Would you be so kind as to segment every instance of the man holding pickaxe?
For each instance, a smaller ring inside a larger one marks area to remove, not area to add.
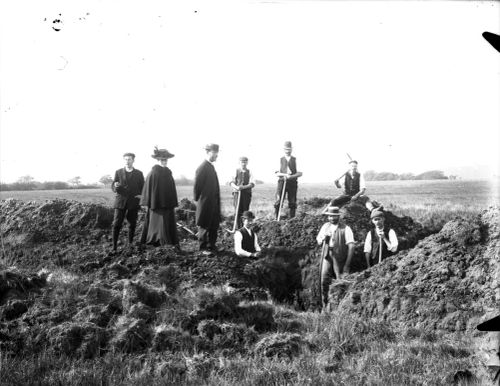
[[[279,221],[283,207],[285,194],[288,198],[289,216],[291,218],[295,217],[296,205],[297,188],[298,184],[297,179],[302,176],[302,172],[297,172],[297,167],[296,158],[291,155],[292,151],[292,143],[289,141],[285,141],[284,148],[285,155],[280,160],[280,170],[276,172],[276,176],[279,177],[277,189],[276,193],[275,212],[276,219]]]
[[[365,205],[370,212],[376,207],[381,207],[378,203],[370,201],[369,197],[365,195],[366,187],[363,175],[358,172],[358,161],[351,159],[349,162],[350,170],[343,174],[341,177],[334,181],[337,188],[342,188],[339,180],[343,178],[344,193],[331,201],[329,205],[341,207],[349,202],[357,201],[358,202]]]

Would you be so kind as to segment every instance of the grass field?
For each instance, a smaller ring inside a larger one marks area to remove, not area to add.
[[[498,187],[489,181],[434,180],[436,181],[373,181],[367,183],[367,195],[383,204],[389,210],[398,215],[407,215],[429,227],[439,227],[449,220],[457,216],[473,216],[492,205],[500,205],[500,193]],[[97,203],[105,205],[112,205],[114,194],[110,189],[93,189],[89,190],[20,191],[11,191],[0,192],[0,199],[14,198],[28,201],[32,200],[39,201],[58,198]],[[262,184],[254,187],[251,208],[258,217],[272,217],[276,188],[274,184]],[[298,201],[316,196],[331,198],[340,194],[341,190],[334,188],[332,184],[299,184]],[[234,212],[230,186],[223,185],[221,189],[221,198],[223,214],[230,215]],[[192,186],[178,186],[178,199],[187,198],[192,200]]]

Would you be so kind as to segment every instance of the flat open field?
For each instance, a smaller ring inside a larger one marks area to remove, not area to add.
[[[439,225],[458,215],[465,216],[474,215],[487,208],[491,205],[498,205],[500,201],[499,188],[489,181],[436,180],[434,181],[375,181],[367,183],[367,195],[380,202],[388,209],[398,215],[407,215],[428,225]],[[24,200],[31,200],[40,201],[57,198],[112,205],[114,194],[110,189],[93,189],[89,190],[18,191],[10,191],[0,192],[0,199],[14,198]],[[273,212],[274,197],[276,188],[274,184],[262,184],[255,187],[253,191],[253,198],[251,207],[259,217],[271,216]],[[333,184],[318,184],[305,183],[299,184],[298,201],[316,196],[330,198],[340,194],[342,190],[334,188]],[[221,188],[223,213],[228,216],[233,213],[231,189],[224,184]],[[178,186],[178,199],[187,198],[192,200],[192,186]]]

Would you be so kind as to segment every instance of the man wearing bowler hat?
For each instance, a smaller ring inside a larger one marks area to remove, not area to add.
[[[235,252],[238,256],[251,257],[260,257],[261,249],[258,243],[257,235],[253,229],[254,214],[250,211],[245,211],[242,215],[243,225],[240,229],[236,231],[234,235],[235,247]]]
[[[206,158],[197,169],[195,174],[194,189],[194,199],[197,203],[196,214],[196,223],[198,227],[198,238],[200,251],[206,255],[211,255],[213,251],[217,251],[216,244],[218,228],[221,220],[220,205],[220,188],[217,173],[214,167],[214,163],[217,159],[219,151],[219,145],[211,143],[205,146]]]
[[[237,207],[239,212],[234,215],[237,216],[238,226],[241,226],[241,218],[242,213],[249,210],[252,194],[252,190],[255,185],[254,179],[251,171],[247,168],[248,158],[243,156],[239,158],[240,164],[240,168],[237,169],[234,177],[230,184],[233,190],[234,205],[235,211]]]
[[[124,153],[123,158],[125,163],[124,167],[116,171],[111,188],[115,192],[114,211],[114,218],[112,228],[112,234],[113,252],[116,252],[119,235],[125,217],[129,225],[128,236],[129,245],[132,245],[137,222],[138,211],[140,207],[139,202],[144,183],[144,177],[142,172],[134,168],[135,154],[131,153]]]
[[[284,143],[284,155],[280,160],[280,170],[275,173],[279,178],[276,194],[275,213],[276,218],[278,218],[282,201],[282,194],[285,194],[288,200],[289,216],[291,218],[295,217],[296,207],[297,185],[298,187],[297,179],[302,176],[302,172],[297,172],[297,167],[296,158],[291,155],[292,151],[292,144],[289,140]],[[285,191],[282,190],[285,183]]]
[[[348,274],[350,270],[350,266],[354,251],[355,244],[353,233],[351,228],[340,221],[340,213],[338,207],[328,207],[324,215],[328,217],[328,222],[323,225],[320,230],[317,237],[317,243],[322,246],[320,261],[320,273],[322,300],[323,308],[328,304],[328,297],[329,287],[334,277],[337,279],[341,278],[344,274]]]
[[[383,211],[379,209],[374,209],[371,214],[371,220],[374,226],[367,234],[364,246],[364,250],[367,266],[369,268],[376,264],[380,261],[393,254],[396,253],[398,246],[398,240],[395,231],[386,226],[385,221],[385,215]]]

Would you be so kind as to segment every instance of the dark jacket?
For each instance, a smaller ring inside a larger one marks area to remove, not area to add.
[[[207,229],[216,224],[220,223],[221,216],[220,211],[220,191],[218,178],[214,166],[206,160],[197,168],[195,175],[194,190],[194,200],[197,201],[196,216],[196,224],[201,227]]]
[[[134,169],[129,174],[128,180],[127,178],[127,174],[124,168],[116,170],[114,179],[111,188],[116,194],[113,208],[118,209],[139,209],[139,199],[134,196],[140,195],[142,191],[144,183],[144,179],[143,174],[140,170]],[[115,182],[118,182],[122,185],[117,188],[115,186]]]
[[[372,248],[370,258],[373,263],[378,263],[379,257],[379,253],[380,239],[377,233],[375,228],[372,228],[370,232],[371,232],[371,240]],[[389,256],[394,254],[387,248],[387,244],[384,242],[382,242],[382,261]],[[383,231],[386,238],[390,238],[389,237],[390,228],[386,226]]]
[[[178,206],[178,201],[175,182],[173,178],[171,170],[167,167],[163,167],[159,165],[155,165],[147,176],[142,193],[141,204],[153,210],[162,209],[170,209]]]

